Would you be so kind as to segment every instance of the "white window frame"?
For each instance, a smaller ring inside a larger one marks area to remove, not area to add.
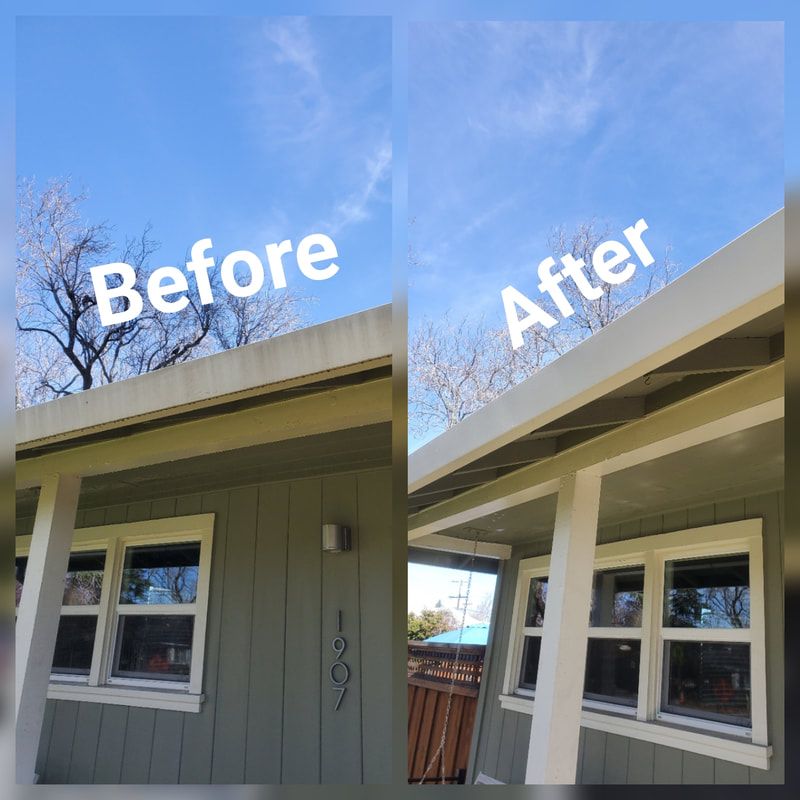
[[[583,699],[582,726],[629,736],[768,770],[772,750],[768,743],[763,548],[762,519],[751,519],[632,539],[596,546],[593,571],[639,565],[645,567],[642,621],[641,628],[588,628],[589,638],[641,638],[638,703],[635,708]],[[741,642],[750,644],[751,728],[740,726],[674,714],[661,711],[664,641],[677,640]],[[664,604],[664,572],[667,561],[747,553],[749,559],[750,625],[749,629],[667,628],[662,625]],[[502,693],[499,698],[502,708],[532,714],[535,692],[518,687],[525,637],[529,630],[523,627],[530,578],[548,576],[550,555],[520,561]]]
[[[96,613],[98,618],[89,677],[52,673],[47,697],[51,699],[64,699],[161,709],[198,712],[204,699],[202,688],[213,532],[215,514],[209,513],[194,515],[82,528],[74,530],[71,552],[104,550],[106,554],[100,602],[98,606],[62,606],[62,614]],[[194,619],[190,673],[188,682],[111,676],[120,608],[127,614],[143,614],[192,615]],[[199,542],[200,548],[197,588],[195,602],[190,604],[158,604],[132,607],[118,602],[126,547],[176,543]],[[31,536],[17,536],[16,557],[29,555]]]

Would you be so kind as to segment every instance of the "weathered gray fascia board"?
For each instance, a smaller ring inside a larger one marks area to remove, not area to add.
[[[521,437],[730,331],[783,304],[784,264],[784,211],[780,210],[692,268],[660,291],[535,374],[411,454],[408,463],[408,490],[409,494]]]
[[[388,304],[267,340],[180,364],[116,383],[109,384],[18,411],[16,415],[16,439],[18,452],[40,446],[139,422],[162,418],[186,411],[215,405],[373,368],[391,364],[391,305]]]

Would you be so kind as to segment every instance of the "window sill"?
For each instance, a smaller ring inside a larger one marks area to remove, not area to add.
[[[49,683],[47,695],[48,699],[69,700],[83,702],[89,702],[145,708],[180,711],[192,713],[198,713],[205,698],[203,694],[190,694],[184,691],[164,690],[148,690],[118,686],[97,686],[77,685],[70,683]]]
[[[659,722],[638,720],[625,716],[582,709],[581,726],[590,729],[597,730],[662,745],[764,770],[769,769],[772,747],[768,745],[759,745],[721,735],[713,735]],[[510,695],[500,695],[499,700],[503,709],[532,715],[534,702],[532,698]]]

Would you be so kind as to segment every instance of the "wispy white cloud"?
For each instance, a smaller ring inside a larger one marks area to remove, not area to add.
[[[263,25],[264,38],[274,46],[273,57],[278,63],[285,63],[295,67],[315,81],[319,79],[316,48],[310,31],[308,18],[300,17],[265,21]]]
[[[368,219],[370,205],[376,200],[380,188],[388,180],[391,170],[391,143],[387,140],[382,140],[374,152],[366,159],[363,179],[359,186],[344,199],[336,205],[329,220],[319,224],[320,229],[334,235],[348,227]]]

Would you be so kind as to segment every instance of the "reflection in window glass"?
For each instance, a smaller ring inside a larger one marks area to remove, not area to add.
[[[67,606],[80,605],[98,605],[100,600],[105,562],[105,552],[100,551],[96,552],[82,552],[70,554],[62,604]]]
[[[594,573],[590,617],[590,625],[596,627],[641,627],[644,580],[644,566],[598,571]]]
[[[196,542],[175,544],[132,547],[126,549],[120,593],[120,602],[126,604],[174,604],[195,602],[196,598],[200,549],[200,544]]]
[[[21,599],[28,559],[27,557],[17,557],[15,561],[15,606],[18,607]]]
[[[671,627],[714,628],[748,628],[750,623],[749,562],[747,554],[705,558],[667,562],[665,574],[664,626]]]
[[[541,637],[537,636],[529,636],[525,638],[522,665],[519,684],[520,688],[535,689],[537,677],[539,660],[541,648]]]
[[[750,644],[735,643],[683,642],[673,641],[665,643],[662,709],[668,712],[749,727],[751,718],[750,666]]]
[[[530,580],[529,590],[525,620],[525,627],[541,627],[543,624],[547,592],[548,580],[545,576],[544,578],[534,578]]]
[[[636,640],[599,639],[588,639],[587,662],[584,691],[584,698],[635,707],[637,703],[641,642]]]
[[[92,658],[97,621],[97,617],[93,615],[68,615],[60,618],[56,641],[52,668],[52,672],[67,674],[89,674]]]
[[[112,674],[116,676],[162,680],[188,680],[191,665],[192,639],[194,624],[194,616],[142,615],[120,615],[117,636],[114,670]]]

